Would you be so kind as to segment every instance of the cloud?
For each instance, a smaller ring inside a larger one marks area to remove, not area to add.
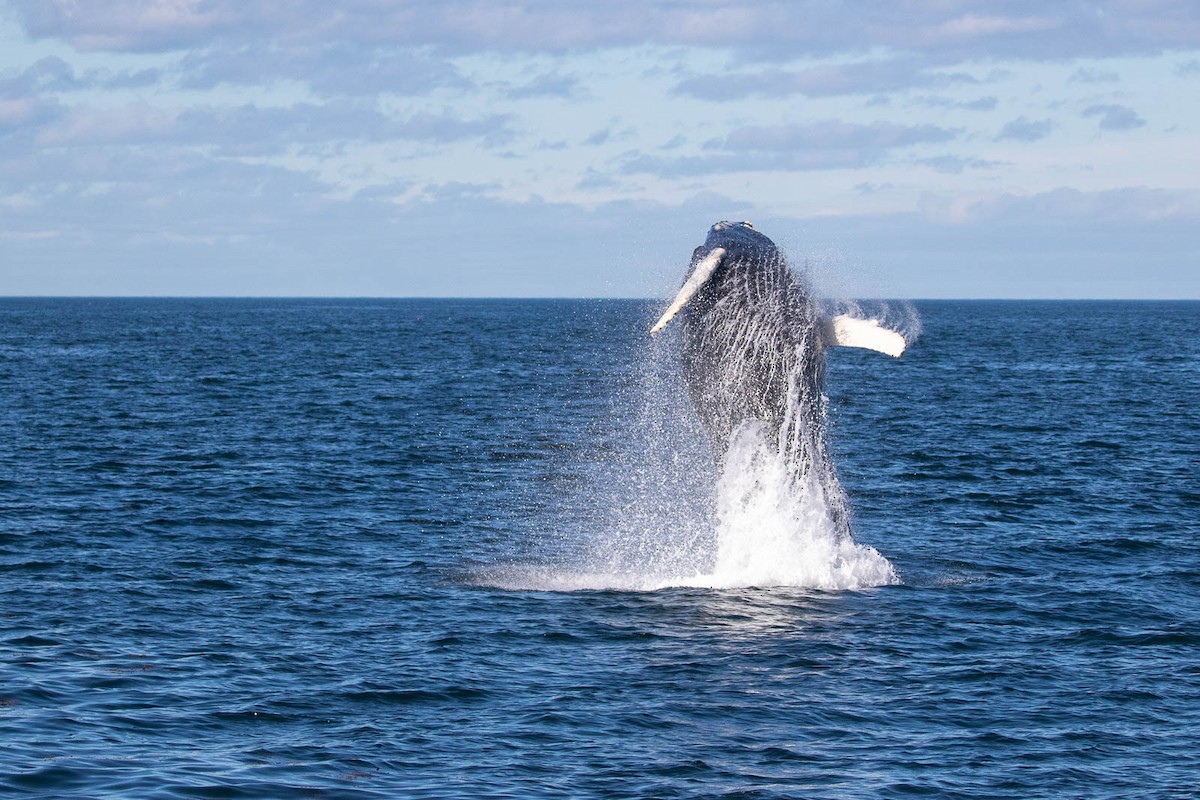
[[[62,234],[58,231],[52,230],[38,230],[36,231],[0,231],[0,241],[23,241],[47,239],[52,239]]]
[[[62,106],[55,98],[42,96],[40,92],[48,86],[59,85],[64,79],[63,62],[56,58],[46,58],[13,77],[0,78],[0,140],[4,140],[7,149],[11,152],[18,148],[24,150],[32,146],[31,136],[33,131],[60,116],[63,112]],[[18,145],[14,144],[13,138],[24,134],[25,141]]]
[[[168,231],[183,235],[212,235],[259,230],[259,235],[268,235],[313,200],[328,194],[328,187],[307,175],[275,166],[210,159],[186,150],[140,150],[116,148],[98,152],[71,150],[39,154],[32,160],[0,159],[0,192],[14,184],[23,187],[30,200],[22,214],[37,227],[54,227],[75,241],[100,240],[133,232]]]
[[[839,216],[807,221],[804,227],[812,246],[838,250],[848,246],[859,263],[874,264],[898,286],[892,296],[961,298],[990,297],[1098,298],[1105,297],[1164,298],[1200,298],[1200,274],[1195,269],[1195,254],[1200,247],[1200,192],[1127,187],[1095,193],[1066,188],[1028,195],[1006,194],[984,199],[965,200],[957,195],[930,198],[921,212]]]
[[[620,201],[588,207],[541,201],[511,202],[490,197],[488,186],[450,183],[428,187],[410,200],[407,185],[380,187],[342,198],[329,197],[328,187],[312,176],[268,166],[231,161],[172,163],[165,157],[153,168],[144,160],[119,183],[94,192],[64,192],[56,186],[18,218],[8,212],[0,216],[0,282],[7,292],[19,294],[482,296],[639,296],[665,294],[676,282],[696,241],[722,213],[743,210],[730,199],[711,196],[678,204]],[[165,170],[175,170],[178,178],[166,187],[152,175]],[[622,242],[622,257],[614,259],[614,241]],[[68,257],[85,246],[89,258]],[[548,281],[544,265],[557,264]]]
[[[993,95],[978,97],[974,100],[964,101],[935,96],[924,97],[917,100],[920,104],[934,108],[957,109],[975,111],[988,111],[993,110],[999,105],[999,99]]]
[[[194,163],[169,190],[152,179],[117,185],[105,193],[59,194],[23,213],[17,226],[8,212],[0,224],[0,241],[0,277],[9,292],[50,294],[347,295],[384,296],[669,296],[709,223],[721,218],[748,219],[786,248],[793,263],[802,263],[808,253],[836,252],[885,276],[889,296],[929,297],[1200,296],[1200,278],[1193,267],[1200,223],[1200,193],[1128,188],[1093,194],[1070,189],[963,202],[954,196],[930,204],[925,212],[787,219],[727,196],[700,194],[680,204],[620,201],[585,207],[541,201],[511,202],[489,197],[485,187],[456,184],[432,188],[416,200],[398,203],[405,186],[383,187],[335,201],[315,178],[272,167],[225,162],[217,166]],[[559,264],[548,282],[538,265]],[[82,241],[92,256],[74,258]],[[120,271],[104,266],[113,257],[121,259]],[[67,264],[71,267],[47,271],[47,263]],[[840,277],[855,282],[853,271]]]
[[[40,147],[56,147],[105,144],[117,144],[132,145],[165,140],[185,140],[179,133],[179,117],[184,113],[177,109],[164,109],[142,104],[137,106],[114,109],[84,109],[74,110],[40,132],[36,140]]]
[[[497,145],[508,141],[512,135],[508,128],[511,118],[507,115],[497,114],[471,119],[465,119],[452,112],[436,113],[419,113],[391,125],[388,133],[384,138],[445,143],[471,139],[484,139],[488,144]]]
[[[883,122],[859,124],[830,120],[815,123],[771,126],[746,126],[733,130],[723,139],[707,144],[708,154],[697,156],[663,156],[635,154],[627,158],[621,167],[624,173],[651,173],[666,177],[683,177],[723,172],[786,171],[857,168],[882,162],[891,150],[923,144],[949,141],[958,135],[958,131],[931,125],[907,126]]]
[[[40,95],[94,89],[113,89],[142,87],[152,85],[161,80],[162,72],[156,69],[129,70],[91,69],[79,75],[70,64],[58,56],[48,56],[40,59],[13,77],[0,79],[0,96],[18,94]]]
[[[382,113],[374,104],[345,101],[333,101],[323,104],[299,103],[284,107],[262,107],[250,104],[228,107],[199,106],[183,108],[164,108],[143,104],[107,109],[77,109],[44,128],[37,137],[43,147],[152,144],[213,146],[226,155],[263,155],[282,151],[293,145],[355,141],[414,141],[444,144],[469,139],[483,139],[493,144],[507,140],[509,117],[499,114],[467,120],[452,112],[414,114],[399,120]]]
[[[917,159],[916,163],[927,166],[939,172],[950,174],[960,174],[968,169],[990,169],[1003,165],[999,162],[976,158],[967,158],[950,155],[944,155],[936,157]]]
[[[1104,130],[1128,130],[1144,126],[1146,122],[1131,108],[1120,105],[1091,105],[1082,112],[1082,116],[1087,117],[1100,116],[1099,127]]]
[[[182,49],[222,31],[234,31],[245,16],[226,3],[202,4],[193,0],[121,0],[105,3],[77,3],[70,0],[17,0],[13,4],[27,31],[36,38],[62,38],[80,50],[137,51],[154,51]]]
[[[405,0],[381,0],[346,5],[310,0],[280,3],[269,0],[121,0],[86,4],[73,0],[9,0],[30,36],[65,40],[80,50],[161,52],[190,50],[217,41],[248,44],[265,40],[294,43],[342,42],[396,48],[432,46],[458,52],[553,52],[608,47],[679,45],[736,49],[748,57],[775,59],[882,48],[900,51],[920,49],[946,56],[983,58],[1024,57],[1052,59],[1158,53],[1166,49],[1188,49],[1200,41],[1200,7],[1190,0],[1158,0],[1152,3],[1112,0],[1047,6],[1026,0],[1005,4],[1009,13],[979,14],[964,0],[916,0],[899,4],[886,0],[865,0],[848,13],[842,5],[813,0],[784,4],[748,4],[739,0],[711,0],[705,3],[651,4],[621,0],[598,4],[575,0],[527,0],[521,3],[481,3],[476,0],[451,0],[421,6]]]
[[[576,184],[576,188],[581,190],[604,189],[609,189],[617,187],[619,183],[614,177],[606,173],[603,173],[589,167],[586,171],[585,175]]]
[[[60,110],[56,104],[46,102],[34,97],[6,97],[0,96],[0,140],[8,135],[26,128],[37,122],[48,121],[58,114]]]
[[[1061,19],[1053,17],[1026,16],[1022,17],[989,16],[966,14],[941,23],[935,30],[937,35],[951,39],[977,39],[995,36],[1047,31],[1060,27],[1064,23]]]
[[[578,94],[580,90],[580,84],[578,79],[571,75],[563,75],[555,73],[546,73],[523,85],[510,88],[505,95],[510,99],[522,99],[540,97],[570,98]]]
[[[556,256],[569,252],[569,239],[642,216],[687,228],[687,245],[717,217],[763,219],[763,209],[727,197],[671,206],[691,186],[743,187],[767,208],[814,208],[788,194],[798,179],[817,186],[823,214],[844,214],[837,221],[807,220],[814,230],[889,231],[879,251],[939,253],[940,236],[962,236],[953,253],[961,265],[991,244],[1011,254],[1022,223],[1038,234],[1043,254],[1111,236],[1110,231],[1170,230],[1176,251],[1194,256],[1196,237],[1185,230],[1185,196],[1060,194],[980,200],[1002,186],[1109,186],[1126,175],[1172,187],[1186,180],[1170,169],[1193,145],[1187,106],[1154,111],[1155,134],[1134,108],[1149,112],[1156,86],[1176,90],[1200,72],[1200,6],[1190,0],[1108,0],[1052,4],[1015,0],[982,8],[967,0],[753,3],[713,0],[667,3],[446,0],[442,3],[237,0],[7,0],[5,16],[45,43],[19,42],[13,53],[58,54],[0,72],[0,234],[7,236],[0,268],[35,254],[43,265],[91,262],[92,248],[68,250],[69,242],[104,245],[94,262],[120,276],[127,260],[151,269],[178,253],[198,271],[191,286],[221,286],[205,264],[297,263],[333,287],[348,256],[390,265],[386,242],[407,241],[433,258],[440,246],[464,262],[428,284],[413,270],[406,278],[434,294],[466,284],[481,293],[522,285],[527,293],[554,292],[558,281],[523,214],[566,227],[549,237]],[[525,266],[463,236],[513,236],[506,224],[532,238],[517,248]],[[1011,164],[987,160],[994,141],[1041,142]],[[915,212],[922,191],[956,196],[945,217]],[[417,292],[387,273],[361,274],[354,287]],[[1141,129],[1121,151],[1096,140],[1094,125],[1104,132]],[[1117,72],[1099,58],[1149,56]],[[1074,231],[1058,243],[1038,212]],[[500,200],[539,194],[592,204]],[[913,210],[874,218],[855,216],[863,207]],[[299,286],[260,273],[261,288]],[[249,286],[230,270],[230,291]],[[1140,218],[1135,201],[1161,215]],[[1104,157],[1114,158],[1111,169],[1090,169]],[[542,99],[568,99],[565,112]],[[492,282],[488,264],[510,280]],[[72,57],[69,47],[102,51]],[[867,203],[862,194],[887,182]]]
[[[1056,124],[1050,119],[1032,120],[1022,116],[1005,124],[997,136],[997,141],[1012,140],[1030,142],[1037,141],[1050,135]]]
[[[588,145],[595,146],[603,144],[612,138],[613,132],[611,128],[606,128],[595,131],[583,140],[583,144]]]
[[[179,82],[186,88],[204,90],[221,84],[258,85],[276,80],[296,80],[325,95],[363,96],[372,94],[425,95],[439,88],[467,88],[468,84],[452,61],[422,50],[376,46],[364,46],[351,42],[253,42],[240,44],[218,42],[188,52],[179,64]]]
[[[56,56],[49,56],[40,59],[20,73],[18,77],[11,81],[12,86],[21,86],[25,91],[36,92],[51,90],[69,90],[78,88],[80,82],[76,79],[73,68],[64,60]]]
[[[955,137],[955,131],[932,125],[908,126],[882,122],[865,125],[830,120],[816,123],[794,125],[752,126],[736,129],[727,136],[724,145],[725,150],[751,150],[790,151],[801,149],[841,150],[847,148],[858,150],[883,150],[922,143],[947,141]]]
[[[1120,78],[1116,72],[1096,68],[1080,67],[1067,79],[1071,82],[1090,84],[1105,83],[1114,83],[1119,82]]]
[[[756,73],[697,75],[680,81],[673,89],[676,93],[707,100],[720,101],[756,96],[779,97],[797,94],[814,97],[880,93],[922,87],[939,87],[957,83],[974,83],[974,79],[965,75],[936,72],[914,59],[893,60],[824,65],[796,71],[773,70]]]
[[[1171,220],[1181,222],[1193,221],[1200,222],[1200,191],[1155,189],[1131,187],[1095,192],[1090,192],[1065,187],[1046,192],[1027,195],[1007,193],[983,200],[977,200],[947,215],[939,215],[952,220],[957,224],[995,222],[1053,228],[1057,225],[1068,222],[1097,230],[1099,225],[1110,223],[1123,224]]]

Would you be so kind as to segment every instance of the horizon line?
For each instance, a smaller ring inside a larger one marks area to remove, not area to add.
[[[515,295],[462,296],[448,295],[342,295],[194,294],[101,294],[89,295],[47,294],[0,294],[0,301],[7,300],[339,300],[472,301],[623,301],[652,302],[669,301],[670,297],[630,296]],[[821,300],[837,300],[907,302],[1154,302],[1198,302],[1200,297],[1044,297],[989,296],[967,297],[856,297],[852,298],[832,297],[820,297]]]

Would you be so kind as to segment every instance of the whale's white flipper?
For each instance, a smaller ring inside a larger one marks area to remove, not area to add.
[[[684,306],[711,277],[726,252],[724,248],[716,247],[696,264],[691,275],[685,282],[674,300],[651,330],[651,334],[657,334]]]
[[[823,318],[822,323],[822,333],[825,344],[829,346],[840,346],[870,349],[898,358],[904,352],[907,343],[902,335],[881,326],[879,320],[871,319],[865,320],[843,314],[830,318]]]

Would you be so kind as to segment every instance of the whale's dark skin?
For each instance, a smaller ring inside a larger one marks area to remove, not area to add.
[[[790,450],[800,443],[787,441],[794,436],[818,437],[825,412],[822,390],[824,358],[820,329],[820,314],[804,283],[793,273],[774,242],[745,223],[720,222],[712,227],[704,244],[693,252],[692,267],[717,247],[726,252],[710,278],[683,310],[681,359],[685,381],[718,462],[723,461],[732,431],[745,420],[760,420],[777,433],[786,424],[798,430],[783,432]],[[788,407],[798,410],[803,419],[788,419]],[[788,404],[789,392],[795,392],[797,403]]]
[[[748,223],[720,222],[711,228],[704,244],[694,251],[689,273],[718,247],[725,251],[713,273],[682,310],[681,370],[694,407],[705,429],[718,467],[723,467],[732,436],[745,422],[762,424],[796,479],[816,478],[835,524],[849,536],[847,502],[828,458],[824,439],[826,400],[822,388],[825,364],[822,315],[806,284],[790,268],[776,245]]]

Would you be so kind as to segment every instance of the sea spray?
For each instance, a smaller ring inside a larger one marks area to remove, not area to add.
[[[642,341],[631,369],[630,382],[612,400],[615,416],[624,424],[615,456],[595,465],[594,525],[587,534],[582,552],[585,563],[607,574],[625,576],[630,585],[652,588],[682,583],[684,577],[705,569],[711,562],[715,541],[713,488],[719,476],[699,421],[679,377],[678,346],[674,336]]]
[[[845,314],[858,319],[870,319],[878,321],[882,327],[900,334],[910,345],[920,337],[922,330],[921,316],[911,301],[849,299],[845,298],[827,298],[821,304],[823,313],[830,317]]]
[[[736,429],[728,449],[724,469],[716,488],[716,554],[711,574],[699,582],[718,587],[755,586],[796,586],[825,589],[853,589],[897,582],[897,575],[889,562],[874,549],[854,542],[842,529],[839,520],[845,506],[837,483],[819,479],[816,471],[825,465],[817,464],[805,474],[798,476],[780,444],[765,425],[753,420]]]
[[[860,589],[899,581],[891,564],[874,549],[856,542],[849,535],[845,497],[823,445],[824,414],[812,415],[813,401],[823,410],[823,399],[803,395],[794,376],[790,379],[787,420],[777,433],[760,421],[747,421],[733,431],[722,467],[718,467],[679,374],[677,333],[646,341],[630,369],[628,382],[612,397],[612,415],[600,425],[618,427],[612,448],[582,469],[588,477],[558,509],[573,509],[569,519],[549,520],[554,538],[562,546],[551,561],[496,566],[474,575],[477,581],[506,588],[556,591],[601,590],[650,591],[668,587],[740,588],[781,586],[830,590]]]

